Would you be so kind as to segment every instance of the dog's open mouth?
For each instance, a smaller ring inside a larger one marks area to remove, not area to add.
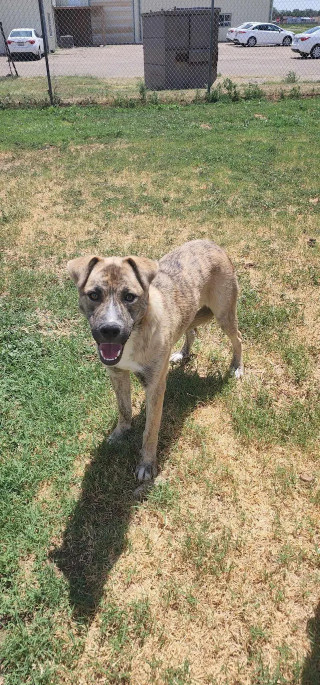
[[[100,358],[103,363],[107,365],[113,365],[119,362],[124,348],[124,345],[116,343],[100,343],[98,346]]]

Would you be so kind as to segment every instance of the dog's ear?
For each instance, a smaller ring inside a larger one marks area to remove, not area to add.
[[[72,260],[67,263],[67,269],[71,277],[78,287],[79,288],[83,288],[92,270],[96,264],[100,261],[101,257],[91,256],[77,258]]]
[[[137,279],[144,290],[148,287],[158,272],[159,266],[158,262],[144,257],[128,256],[123,259],[130,265],[134,272]]]

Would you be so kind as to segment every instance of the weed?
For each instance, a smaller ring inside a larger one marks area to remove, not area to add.
[[[146,103],[147,99],[147,88],[144,81],[141,80],[138,85],[138,90],[141,102],[144,104]]]
[[[288,97],[292,99],[299,99],[301,96],[301,90],[299,86],[293,86],[290,90],[288,94]]]
[[[153,91],[150,96],[149,99],[150,104],[154,105],[158,105],[159,104],[159,100],[158,93],[155,91]]]
[[[260,100],[264,97],[265,97],[264,91],[258,86],[259,85],[254,83],[250,83],[244,88],[242,96],[244,100],[256,100],[256,99]]]
[[[232,102],[236,102],[240,100],[240,95],[236,84],[229,78],[225,79],[224,78],[223,85],[224,89],[225,89],[228,96]]]
[[[206,91],[205,100],[210,103],[218,102],[221,98],[222,90],[222,86],[219,82],[216,87],[211,87],[210,91]]]
[[[295,72],[291,70],[292,71],[289,71],[284,80],[285,83],[289,84],[293,84],[298,82],[299,78]]]

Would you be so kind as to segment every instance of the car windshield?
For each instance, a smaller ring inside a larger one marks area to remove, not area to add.
[[[320,31],[320,26],[316,26],[318,27],[314,27],[309,29],[305,31],[305,33],[310,34],[315,32]]]
[[[32,30],[14,30],[10,32],[10,37],[32,37]]]

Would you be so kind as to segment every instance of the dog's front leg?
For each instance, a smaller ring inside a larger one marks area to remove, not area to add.
[[[143,441],[141,453],[142,459],[136,469],[136,476],[139,481],[147,481],[156,476],[157,470],[156,455],[159,431],[161,420],[168,368],[169,357],[160,373],[158,373],[146,387],[146,423],[143,435]]]
[[[111,382],[116,395],[118,406],[119,414],[117,426],[109,436],[108,441],[112,441],[122,437],[131,427],[132,412],[131,399],[130,376],[130,372],[117,369],[108,369]]]

